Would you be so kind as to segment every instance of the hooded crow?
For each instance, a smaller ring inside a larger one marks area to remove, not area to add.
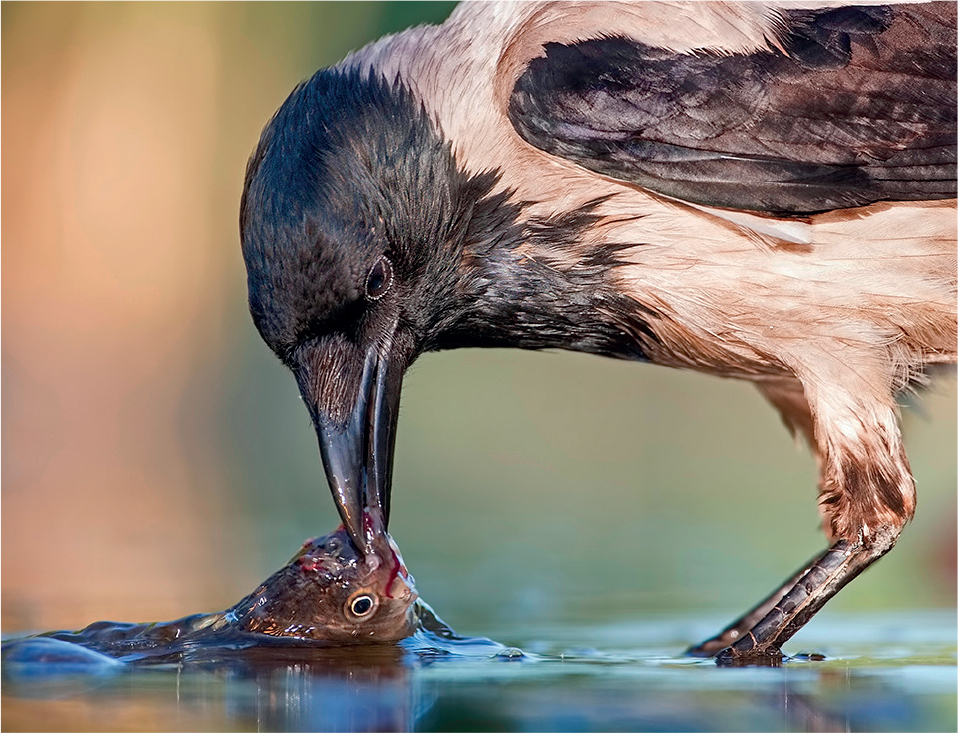
[[[400,387],[404,371],[423,352],[460,347],[558,348],[652,363],[751,381],[780,413],[788,429],[806,438],[820,466],[818,503],[829,547],[739,620],[690,652],[734,662],[780,657],[780,646],[847,583],[892,547],[915,510],[915,487],[901,438],[896,395],[927,380],[934,366],[956,361],[956,3],[892,4],[669,2],[589,2],[464,3],[440,26],[418,27],[373,43],[298,86],[267,125],[247,168],[240,219],[252,317],[265,342],[293,372],[317,433],[326,475],[345,526],[361,551],[386,527]]]

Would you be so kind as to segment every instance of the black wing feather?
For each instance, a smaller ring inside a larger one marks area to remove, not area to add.
[[[858,6],[814,11],[796,10],[781,13],[787,30],[782,40],[784,49],[721,56],[707,51],[683,55],[617,36],[566,44],[546,44],[546,56],[532,60],[517,82],[510,98],[509,117],[519,134],[530,144],[607,176],[635,183],[654,191],[701,204],[791,216],[864,205],[883,200],[920,200],[950,198],[956,195],[956,3],[942,2],[903,6]]]

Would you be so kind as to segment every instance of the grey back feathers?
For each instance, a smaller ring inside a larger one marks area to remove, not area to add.
[[[509,118],[525,141],[594,171],[674,197],[702,204],[788,215],[802,215],[889,200],[926,200],[955,196],[955,2],[928,5],[868,6],[782,11],[782,47],[748,53],[674,53],[624,37],[602,38],[567,44],[546,43],[544,57],[533,59],[515,85],[509,103]]]

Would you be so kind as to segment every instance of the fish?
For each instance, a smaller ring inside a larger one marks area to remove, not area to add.
[[[88,666],[100,661],[163,662],[209,656],[211,652],[245,650],[260,646],[318,645],[327,647],[397,642],[416,633],[426,622],[444,628],[441,622],[433,620],[430,608],[420,602],[413,577],[407,570],[395,541],[385,531],[372,534],[365,554],[356,549],[343,525],[332,533],[306,541],[289,562],[262,582],[255,590],[224,611],[194,614],[171,622],[143,623],[96,622],[78,631],[55,631],[3,642],[4,666],[45,663],[51,666]]]
[[[413,606],[418,597],[412,577],[404,565],[397,545],[387,533],[375,535],[371,552],[360,554],[354,547],[344,527],[340,526],[336,531],[323,537],[308,540],[291,560],[254,591],[225,612],[224,621],[235,624],[244,631],[278,637],[288,637],[336,642],[382,642],[397,641],[413,634],[417,624]]]

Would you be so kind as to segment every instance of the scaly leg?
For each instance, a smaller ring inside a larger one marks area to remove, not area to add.
[[[766,598],[716,635],[687,650],[686,655],[697,657],[711,657],[730,646],[739,639],[765,617],[808,571],[814,564],[822,560],[827,553],[823,552],[815,556],[794,573]]]
[[[894,546],[899,533],[894,530],[873,538],[868,547],[860,543],[851,544],[845,540],[840,540],[818,559],[798,581],[751,630],[718,655],[717,661],[720,666],[733,666],[760,663],[763,658],[781,659],[781,645],[790,638],[843,587]]]
[[[833,544],[792,583],[787,583],[724,632],[690,651],[708,653],[724,640],[731,644],[717,656],[719,665],[774,664],[781,660],[781,645],[790,638],[843,587],[894,546],[905,523],[913,516],[915,505],[914,484],[897,425],[897,411],[889,389],[887,396],[874,388],[884,381],[880,373],[867,380],[866,363],[860,361],[854,371],[848,369],[839,349],[823,355],[798,391],[796,383],[765,384],[761,390],[780,411],[789,427],[805,435],[814,450],[820,468],[819,503],[824,530]]]

